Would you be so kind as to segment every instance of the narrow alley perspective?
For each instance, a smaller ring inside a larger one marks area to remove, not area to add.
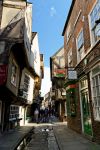
[[[100,150],[100,0],[25,0],[0,0],[0,150]]]

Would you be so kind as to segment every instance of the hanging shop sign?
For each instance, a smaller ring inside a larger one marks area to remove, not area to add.
[[[68,85],[66,88],[66,90],[72,89],[76,88],[76,84],[70,84],[72,85]]]
[[[73,79],[77,79],[77,72],[73,69],[75,68],[68,68],[68,79],[71,79],[69,80]]]
[[[65,77],[65,72],[66,74],[65,69],[55,69],[54,72],[54,76],[57,77]]]
[[[0,85],[2,85],[6,82],[7,76],[7,65],[1,65],[0,68]]]

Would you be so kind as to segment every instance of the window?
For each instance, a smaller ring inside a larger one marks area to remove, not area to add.
[[[95,120],[99,120],[100,122],[100,66],[98,66],[92,70],[92,92],[93,90],[92,94],[93,98],[92,96],[93,99],[93,103],[94,113],[94,118]],[[98,69],[98,73],[97,71]]]
[[[68,67],[72,67],[73,66],[72,55],[72,50],[69,50],[68,55]]]
[[[84,42],[83,31],[82,29],[77,38],[77,45],[78,55],[77,53],[78,57],[78,61],[81,61],[84,55]]]
[[[30,77],[26,74],[25,73],[24,82],[24,90],[27,94],[28,93],[30,82]]]
[[[18,118],[19,118],[19,106],[13,105],[11,105],[10,108],[10,114],[9,119],[12,120]]]
[[[13,61],[11,71],[11,83],[15,86],[16,86],[17,80],[17,67]]]
[[[92,42],[93,44],[100,39],[100,23],[96,24],[95,21],[99,19],[100,19],[100,0],[97,0],[97,2],[92,11],[90,14],[90,20],[91,28]]]

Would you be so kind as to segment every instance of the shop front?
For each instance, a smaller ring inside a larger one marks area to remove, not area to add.
[[[67,82],[66,85],[66,101],[67,115],[67,119],[68,127],[78,132],[79,133],[81,133],[82,128],[81,127],[81,120],[80,105],[79,96],[78,81],[76,80],[71,80]]]
[[[81,112],[82,127],[82,131],[84,134],[92,136],[92,129],[91,114],[90,107],[89,96],[88,85],[88,81],[86,77],[82,78],[84,79],[81,79],[79,83],[80,83],[80,98]]]

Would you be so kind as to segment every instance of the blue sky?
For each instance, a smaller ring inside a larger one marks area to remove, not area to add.
[[[32,27],[33,31],[34,31],[38,32],[39,42],[40,52],[44,54],[44,64],[49,67],[49,60],[50,56],[51,56],[58,50],[63,46],[63,40],[62,33],[64,25],[66,20],[67,14],[69,10],[70,5],[72,0],[28,0],[33,3],[33,23],[32,21],[33,25]]]
[[[28,0],[33,3],[33,13],[32,24],[32,28],[33,32],[37,32],[38,33],[39,43],[40,53],[43,53],[44,55],[44,79],[42,80],[42,84],[41,88],[42,96],[43,96],[48,92],[49,92],[51,86],[50,75],[50,57],[63,46],[64,42],[62,35],[62,33],[64,26],[72,0]]]

